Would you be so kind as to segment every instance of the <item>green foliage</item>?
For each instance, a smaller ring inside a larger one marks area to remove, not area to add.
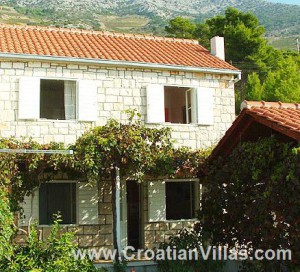
[[[218,158],[209,164],[207,177],[204,183],[206,189],[203,194],[202,211],[200,216],[205,218],[202,225],[203,231],[211,233],[211,237],[213,245],[227,245],[234,248],[237,244],[248,245],[248,248],[259,249],[291,249],[293,260],[299,260],[300,255],[299,250],[299,221],[300,207],[299,203],[300,185],[300,149],[285,143],[281,143],[272,138],[267,138],[254,143],[245,143],[239,146],[226,158]]]
[[[10,206],[13,212],[19,210],[18,204],[23,201],[24,196],[30,194],[32,189],[38,186],[40,182],[45,181],[45,173],[47,181],[48,180],[52,179],[55,174],[58,170],[63,171],[73,170],[71,168],[67,169],[68,165],[72,165],[70,156],[57,154],[48,155],[42,154],[24,154],[0,153],[0,166],[1,170],[0,175],[0,186],[10,186],[12,191],[10,198]],[[32,140],[32,139],[20,141],[13,138],[0,138],[0,149],[27,149],[46,150],[51,149],[60,150],[66,148],[60,143],[53,143],[42,145]]]
[[[35,226],[31,226],[28,232],[27,241],[25,245],[14,245],[13,253],[10,258],[0,260],[0,270],[4,272],[41,271],[55,271],[70,272],[68,271],[89,272],[98,271],[93,264],[88,258],[76,260],[73,256],[73,251],[77,248],[74,244],[74,234],[70,232],[63,232],[61,227],[59,217],[54,223],[50,235],[46,241],[41,241],[39,238],[39,234]]]
[[[0,186],[9,186],[13,189],[10,197],[11,203],[3,202],[7,209],[11,207],[14,212],[20,210],[19,203],[23,201],[25,195],[29,195],[41,182],[54,179],[55,174],[59,172],[66,173],[69,177],[86,179],[91,182],[107,179],[112,180],[112,165],[117,165],[120,169],[122,179],[130,179],[142,181],[148,178],[176,177],[187,178],[196,177],[199,163],[204,161],[211,151],[192,151],[187,148],[176,149],[171,141],[170,128],[148,128],[143,125],[140,118],[140,114],[130,110],[128,114],[128,122],[120,123],[115,120],[109,120],[106,125],[94,128],[82,135],[70,149],[74,150],[74,156],[55,154],[51,155],[41,154],[14,154],[0,153],[0,166],[2,170],[0,174]],[[14,248],[13,258],[2,265],[8,264],[16,270],[6,270],[7,271],[21,271],[21,265],[30,269],[34,267],[49,269],[44,271],[78,271],[76,270],[60,270],[60,266],[67,261],[63,258],[72,246],[71,242],[72,238],[71,234],[66,234],[57,238],[60,224],[56,223],[53,229],[53,233],[45,243],[38,240],[36,231],[31,229],[26,246],[18,246]],[[51,149],[60,150],[65,148],[62,144],[54,143],[46,145],[41,145],[31,139],[19,141],[13,138],[8,139],[2,138],[0,142],[0,148],[19,149]],[[5,238],[10,238],[11,234],[7,232],[3,234],[1,230],[1,235],[6,235]],[[124,268],[124,264],[120,263],[119,271]],[[70,261],[66,266],[74,264]],[[45,256],[49,253],[50,257]]]
[[[198,161],[209,153],[204,151],[193,152],[187,148],[175,149],[171,140],[171,132],[169,128],[148,128],[141,123],[140,117],[134,112],[128,112],[129,118],[129,123],[120,123],[115,120],[110,120],[105,126],[97,127],[83,134],[76,142],[73,148],[75,151],[75,168],[80,172],[86,174],[88,180],[93,181],[98,180],[99,177],[105,178],[109,178],[111,166],[114,164],[120,168],[122,178],[126,178],[141,181],[148,177],[154,178],[166,176],[170,177],[175,176],[195,177],[197,170]]]
[[[174,260],[173,254],[171,254],[172,259],[161,260],[157,260],[158,266],[158,270],[161,272],[170,272],[168,271],[177,272],[182,272],[205,271],[222,271],[224,263],[220,261],[216,261],[212,260],[211,255],[208,260],[204,260],[200,253],[197,258],[193,255],[194,258],[191,260],[179,260],[180,250],[182,249],[187,251],[192,250],[199,249],[199,246],[202,245],[205,252],[207,249],[207,243],[203,243],[204,237],[194,230],[190,230],[182,229],[177,236],[171,236],[168,242],[161,243],[158,249],[162,249],[166,252],[164,256],[167,256],[167,248],[175,249],[178,254]]]
[[[181,17],[177,17],[171,20],[170,19],[169,25],[165,27],[165,30],[170,34],[175,37],[180,38],[192,38],[195,30],[195,24],[194,24],[188,19]]]
[[[274,60],[273,65],[274,68],[270,70],[260,78],[256,73],[252,74],[248,77],[248,80],[246,88],[246,99],[251,100],[279,101],[284,102],[299,102],[300,96],[300,75],[299,71],[300,67],[300,56],[289,55],[286,57],[281,53],[276,54],[276,60]]]
[[[253,100],[278,101],[285,102],[299,102],[300,92],[300,75],[299,70],[300,66],[299,55],[295,55],[289,52],[280,51],[268,46],[264,37],[265,31],[264,27],[260,25],[258,19],[252,13],[246,12],[245,13],[231,7],[226,9],[225,15],[219,15],[206,20],[204,23],[196,24],[189,20],[178,17],[170,21],[166,29],[167,32],[176,37],[189,37],[198,39],[201,45],[209,47],[211,37],[216,36],[223,36],[225,39],[225,47],[226,59],[242,70],[242,80],[236,86],[237,107],[244,99]]]
[[[9,199],[7,190],[4,186],[0,186],[0,260],[4,258],[8,258],[12,255],[11,236],[12,236],[14,232],[13,225],[13,215],[11,211],[10,210]]]
[[[262,35],[265,33],[264,27],[259,25],[258,19],[252,13],[244,13],[234,8],[230,7],[226,9],[224,16],[220,15],[214,17],[206,20],[205,23],[200,24],[196,24],[187,19],[180,17],[175,18],[169,22],[169,26],[165,27],[167,32],[180,38],[183,37],[190,37],[199,39],[200,43],[208,47],[210,38],[214,36],[222,36],[225,38],[226,56],[226,60],[238,63],[238,67],[242,68],[242,63],[248,60],[253,56],[259,52],[261,48],[266,46],[266,42]]]

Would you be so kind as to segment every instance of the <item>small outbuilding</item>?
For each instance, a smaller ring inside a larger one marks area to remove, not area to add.
[[[210,159],[220,156],[228,156],[234,148],[240,143],[244,142],[255,141],[261,138],[273,136],[279,141],[284,142],[293,142],[296,144],[300,142],[300,103],[289,103],[257,101],[244,101],[241,105],[241,112],[215,148],[211,154]]]

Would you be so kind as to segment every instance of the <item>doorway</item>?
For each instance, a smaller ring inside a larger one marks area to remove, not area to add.
[[[138,182],[134,181],[127,181],[126,187],[127,189],[127,232],[128,246],[133,246],[136,250],[140,248],[141,244],[141,186]]]

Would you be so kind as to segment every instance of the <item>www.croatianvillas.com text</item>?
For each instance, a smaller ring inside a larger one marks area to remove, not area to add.
[[[262,250],[260,249],[252,250],[250,254],[247,249],[242,249],[238,250],[229,248],[225,246],[208,246],[204,249],[203,245],[193,249],[178,249],[175,247],[168,247],[165,249],[136,249],[131,246],[122,249],[119,255],[119,259],[134,260],[180,260],[184,261],[195,260],[207,260],[211,259],[216,261],[237,260],[243,261],[244,260],[292,260],[292,252],[288,249],[282,249],[272,250],[274,249]],[[99,249],[81,249],[73,250],[72,254],[75,259],[81,259],[88,258],[92,260],[115,260],[118,251],[105,248],[101,248]]]

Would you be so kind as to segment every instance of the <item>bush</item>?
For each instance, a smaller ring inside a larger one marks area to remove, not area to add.
[[[82,260],[81,259],[77,260],[73,257],[73,251],[77,248],[74,244],[74,233],[70,232],[62,233],[61,225],[59,223],[61,219],[57,218],[54,223],[49,238],[45,241],[41,241],[38,236],[39,236],[35,226],[29,227],[26,245],[14,245],[12,257],[0,260],[0,271],[6,272],[33,271],[37,272],[42,271],[55,271],[66,272],[70,271],[79,272],[89,272],[100,271],[95,268],[91,260],[86,258]]]
[[[4,186],[0,186],[0,261],[4,258],[8,258],[11,256],[12,252],[12,247],[10,241],[12,235],[14,231],[13,228],[13,215],[11,211],[10,212],[9,198],[8,200],[7,190]]]
[[[290,267],[300,262],[300,253],[299,249],[300,239],[299,233],[300,229],[300,223],[299,219],[300,209],[299,201],[300,187],[300,148],[293,143],[285,143],[278,141],[274,136],[253,142],[247,142],[237,146],[228,156],[217,158],[209,164],[206,179],[202,182],[205,189],[202,196],[202,208],[200,218],[205,218],[202,222],[202,230],[211,233],[211,238],[214,245],[227,245],[233,249],[237,245],[246,246],[249,251],[258,249],[265,250],[289,249],[292,253],[292,261],[263,261],[255,263],[258,272],[262,264],[264,271],[280,271],[281,267]],[[250,262],[246,271],[254,271],[254,262]]]
[[[204,260],[199,253],[199,248],[202,244],[205,253],[207,249],[207,245],[201,241],[206,239],[202,236],[200,236],[198,232],[194,230],[190,230],[182,229],[178,235],[170,237],[170,242],[161,243],[159,249],[162,249],[166,251],[169,246],[172,249],[176,249],[177,254],[176,258],[167,260],[157,260],[159,272],[170,272],[168,271],[177,272],[183,272],[206,271],[215,271],[213,272],[222,271],[224,263],[220,261],[213,261],[210,254],[209,260]],[[180,250],[183,249],[187,251],[191,250],[198,249],[198,259],[193,256],[193,260],[179,260]],[[164,255],[167,256],[167,254]]]

